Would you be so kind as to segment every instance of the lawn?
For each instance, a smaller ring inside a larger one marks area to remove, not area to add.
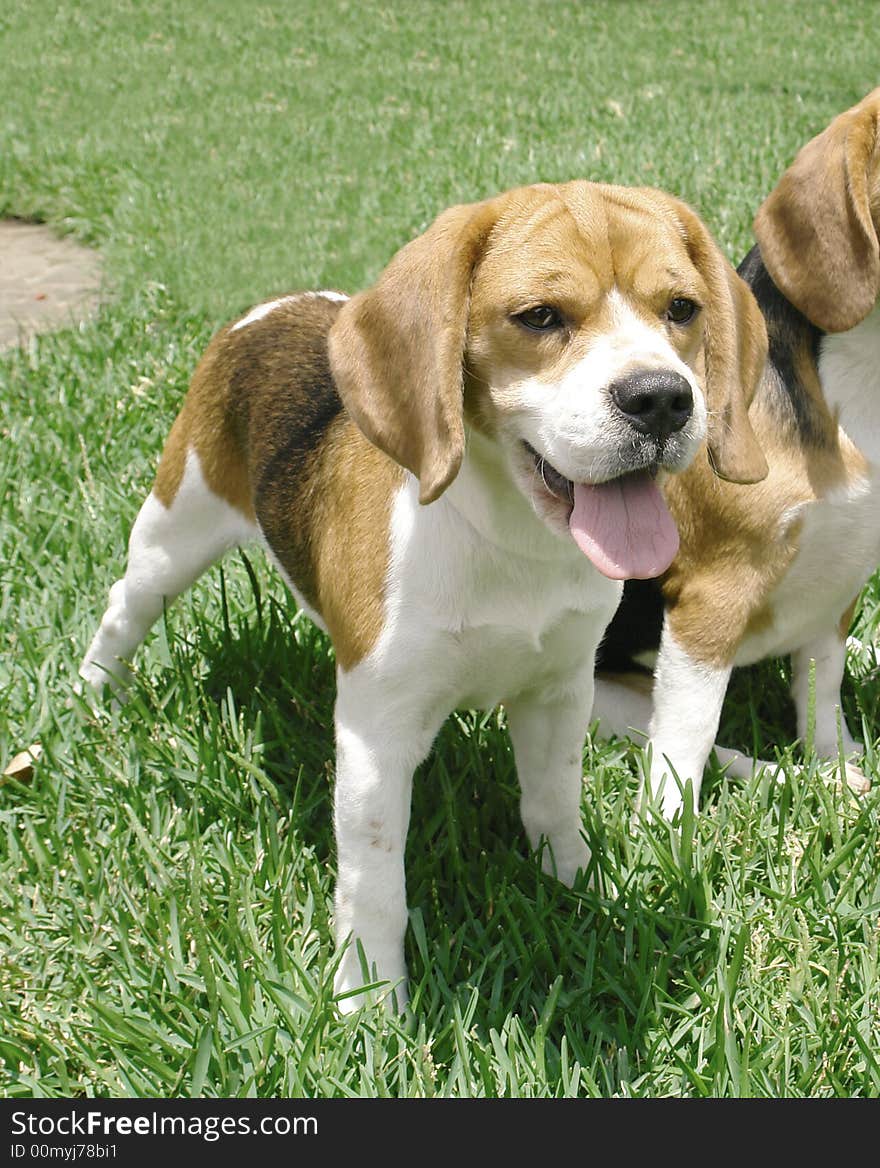
[[[658,824],[631,833],[637,762],[621,743],[586,741],[583,825],[596,857],[595,888],[568,891],[542,875],[519,826],[515,775],[501,712],[461,713],[450,720],[416,779],[407,859],[413,1016],[339,1018],[332,999],[332,653],[258,553],[233,554],[169,612],[140,655],[133,699],[119,712],[89,709],[72,692],[76,668],[123,561],[128,529],[149,486],[162,441],[201,350],[217,325],[255,301],[297,287],[359,289],[442,208],[526,182],[580,177],[665,187],[696,206],[734,262],[749,248],[751,215],[801,144],[877,84],[876,7],[872,2],[702,4],[331,0],[50,2],[5,1],[0,17],[0,214],[39,218],[100,248],[108,265],[105,306],[90,324],[43,337],[0,358],[0,618],[0,767],[35,741],[44,751],[32,777],[0,784],[0,1094],[7,1096],[880,1096],[880,789],[857,799],[813,763],[783,783],[706,781],[703,813],[674,832]],[[727,744],[773,752],[792,739],[783,661],[737,676],[723,716]],[[863,722],[873,772],[880,686],[875,662],[856,662],[845,693],[855,729]],[[871,581],[855,624],[867,642],[880,622],[880,582]]]

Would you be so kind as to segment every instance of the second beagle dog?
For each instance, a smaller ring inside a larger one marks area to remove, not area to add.
[[[836,119],[802,149],[759,210],[754,224],[757,243],[738,269],[762,308],[769,335],[769,359],[749,414],[771,469],[761,484],[744,489],[710,479],[702,459],[667,485],[666,498],[681,534],[681,550],[660,584],[630,584],[599,654],[599,668],[612,673],[599,683],[595,704],[601,731],[626,735],[631,729],[649,730],[650,762],[641,802],[650,794],[663,816],[671,819],[682,805],[684,783],[691,782],[696,806],[705,765],[712,751],[734,773],[748,776],[759,762],[714,745],[731,667],[790,653],[799,737],[807,742],[815,692],[813,746],[819,756],[846,758],[845,777],[857,791],[869,785],[856,762],[860,749],[839,713],[847,634],[859,592],[880,562],[880,308],[880,92],[879,88]],[[658,647],[652,697],[631,665]]]
[[[716,472],[741,482],[759,479],[767,468],[749,425],[746,406],[766,355],[766,332],[753,298],[692,210],[664,193],[579,182],[524,187],[477,204],[453,207],[395,256],[374,287],[350,299],[336,292],[301,293],[264,303],[218,333],[200,363],[164,449],[154,486],[132,527],[127,564],[80,670],[93,687],[123,684],[128,661],[164,607],[228,548],[252,539],[263,543],[302,606],[332,637],[337,659],[335,826],[338,856],[334,927],[343,952],[335,982],[343,1010],[361,1003],[368,982],[382,982],[405,1002],[404,935],[407,921],[404,864],[412,775],[454,707],[504,704],[521,786],[523,822],[546,870],[571,883],[589,860],[581,830],[582,750],[592,705],[594,653],[628,576],[652,576],[667,569],[679,542],[656,479],[686,466],[706,438]]]

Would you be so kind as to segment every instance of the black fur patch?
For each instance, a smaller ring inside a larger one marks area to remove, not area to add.
[[[777,288],[765,267],[759,248],[756,244],[739,266],[738,273],[751,288],[766,321],[769,344],[768,362],[770,375],[763,378],[758,391],[790,438],[804,445],[827,447],[833,436],[829,433],[827,412],[805,386],[798,370],[798,358],[807,358],[816,369],[824,333],[803,316]]]
[[[616,672],[649,671],[634,661],[635,653],[659,649],[664,609],[663,599],[658,580],[629,580],[625,582],[622,600],[599,646],[596,667],[604,671]]]

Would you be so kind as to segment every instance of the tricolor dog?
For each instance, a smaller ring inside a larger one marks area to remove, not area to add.
[[[629,585],[601,652],[602,666],[618,676],[601,680],[595,701],[603,732],[650,728],[650,768],[642,799],[649,792],[664,816],[671,819],[682,805],[682,786],[690,781],[696,805],[704,768],[712,749],[733,773],[748,776],[759,762],[713,746],[731,667],[790,653],[799,737],[807,740],[814,677],[814,749],[819,756],[853,758],[861,752],[839,713],[847,634],[858,594],[880,561],[880,217],[880,92],[878,88],[804,146],[760,209],[754,223],[757,243],[739,269],[761,306],[769,336],[769,359],[750,410],[750,421],[770,464],[769,476],[757,486],[735,487],[710,477],[701,458],[666,487],[666,498],[682,537],[679,554],[659,586]],[[619,677],[641,653],[658,648],[652,698],[635,675]],[[846,763],[846,778],[857,791],[869,786],[856,761]]]
[[[742,482],[762,477],[767,467],[748,424],[747,405],[766,355],[766,331],[754,300],[692,210],[664,193],[579,182],[530,186],[446,212],[395,256],[374,287],[350,299],[338,293],[306,292],[266,302],[218,333],[206,351],[165,446],[154,486],[132,527],[126,573],[111,589],[109,606],[81,667],[93,687],[124,682],[126,664],[164,607],[228,549],[251,540],[263,543],[301,605],[331,635],[337,661],[335,825],[338,859],[334,926],[343,951],[335,983],[344,1010],[359,1004],[366,981],[379,978],[405,1002],[404,934],[407,921],[404,858],[413,772],[454,707],[504,704],[521,785],[523,822],[546,870],[571,883],[589,860],[581,829],[582,749],[592,707],[595,650],[629,576],[654,576],[669,567],[679,541],[657,481],[687,466],[706,438],[716,473]]]

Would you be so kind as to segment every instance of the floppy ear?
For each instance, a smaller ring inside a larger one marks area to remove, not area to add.
[[[804,146],[759,210],[753,225],[764,263],[778,289],[816,326],[827,332],[847,331],[869,314],[880,293],[880,246],[877,229],[880,218],[880,144],[878,138],[880,87],[848,111],[838,116],[825,130]]]
[[[467,330],[470,286],[473,272],[495,218],[495,200],[447,209],[426,232],[398,251],[373,287],[354,297],[343,306],[329,334],[330,363],[338,391],[348,412],[368,439],[419,478],[421,504],[430,503],[443,493],[458,472],[464,451],[463,400],[463,360]]]
[[[709,413],[707,443],[710,462],[715,473],[722,479],[743,484],[759,482],[768,475],[768,465],[750,424],[747,412],[764,369],[768,346],[764,318],[750,290],[726,259],[700,218],[685,204],[677,204],[678,214],[685,228],[690,257],[706,284],[709,302],[704,306],[703,356],[705,388]]]

